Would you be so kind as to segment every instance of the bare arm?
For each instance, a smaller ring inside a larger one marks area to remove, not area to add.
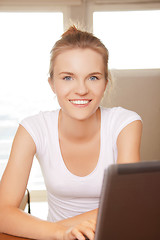
[[[18,130],[14,139],[10,156],[6,169],[1,180],[0,187],[0,231],[10,234],[21,236],[30,237],[39,239],[43,239],[42,226],[43,226],[41,221],[25,213],[18,208],[23,197],[27,184],[34,155],[36,151],[35,145],[32,139],[25,129],[21,125]]]
[[[36,151],[36,147],[34,141],[25,129],[21,126],[20,126],[15,137],[12,148],[9,160],[7,166],[0,183],[0,232],[8,233],[9,234],[24,237],[35,239],[43,239],[47,240],[56,239],[62,239],[66,240],[71,239],[84,239],[84,234],[88,236],[88,237],[93,240],[95,224],[93,221],[87,221],[81,224],[77,220],[78,226],[73,227],[73,221],[70,222],[70,224],[65,225],[58,223],[52,223],[38,219],[20,210],[19,206],[23,197],[27,184],[33,160],[34,155]],[[72,226],[72,229],[69,228]]]
[[[126,126],[120,133],[118,137],[117,142],[118,154],[117,163],[127,163],[136,162],[140,161],[140,147],[142,131],[142,123],[140,120],[136,120],[138,121],[135,121]]]
[[[77,225],[83,222],[84,221],[93,220],[95,223],[97,219],[98,209],[94,209],[96,210],[89,211],[85,213],[78,215],[74,217],[63,220],[58,222],[60,224],[63,226],[69,227]]]

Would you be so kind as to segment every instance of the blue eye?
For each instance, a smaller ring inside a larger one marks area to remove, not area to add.
[[[70,76],[66,76],[62,79],[64,80],[68,80],[66,81],[72,80],[72,77]]]
[[[99,79],[95,76],[91,76],[89,79],[92,81],[97,80]]]
[[[91,76],[89,79],[93,81],[96,80],[97,80],[99,79],[95,76]]]

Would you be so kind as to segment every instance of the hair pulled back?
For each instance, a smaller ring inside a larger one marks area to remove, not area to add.
[[[53,69],[55,60],[58,55],[64,51],[67,50],[78,48],[84,49],[87,48],[94,50],[102,55],[104,63],[105,76],[106,82],[108,79],[108,51],[104,44],[96,37],[91,33],[84,31],[82,31],[78,29],[73,25],[67,31],[62,34],[61,39],[56,42],[51,51],[50,67],[49,72],[51,79],[53,76]]]

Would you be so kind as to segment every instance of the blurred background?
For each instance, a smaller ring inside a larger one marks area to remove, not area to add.
[[[160,59],[160,0],[68,0],[0,0],[0,179],[7,163],[13,139],[20,121],[27,116],[35,114],[41,111],[53,110],[59,108],[56,98],[50,89],[47,81],[48,77],[50,52],[54,44],[60,37],[64,30],[72,24],[75,24],[87,30],[92,32],[99,37],[109,50],[109,67],[111,71],[113,83],[112,89],[107,89],[106,93],[102,102],[102,106],[108,107],[119,106],[135,111],[143,118],[143,132],[141,148],[141,157],[142,161],[155,160],[160,160]],[[38,207],[38,202],[44,203],[46,199],[44,181],[36,158],[34,161],[28,186],[29,189],[32,193],[32,200]],[[43,208],[45,210],[47,206],[45,204]]]

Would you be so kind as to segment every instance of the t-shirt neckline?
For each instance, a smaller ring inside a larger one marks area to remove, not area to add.
[[[103,139],[102,138],[103,115],[103,108],[100,107],[101,120],[100,125],[100,148],[99,157],[96,165],[92,172],[85,176],[80,176],[76,175],[71,172],[70,171],[67,167],[63,159],[60,147],[59,140],[58,125],[58,121],[60,109],[58,109],[56,119],[56,134],[57,142],[56,140],[57,145],[57,149],[58,153],[61,166],[63,169],[64,174],[70,175],[72,178],[83,181],[83,180],[87,179],[93,175],[94,174],[95,174],[99,166],[101,158],[102,152]]]

